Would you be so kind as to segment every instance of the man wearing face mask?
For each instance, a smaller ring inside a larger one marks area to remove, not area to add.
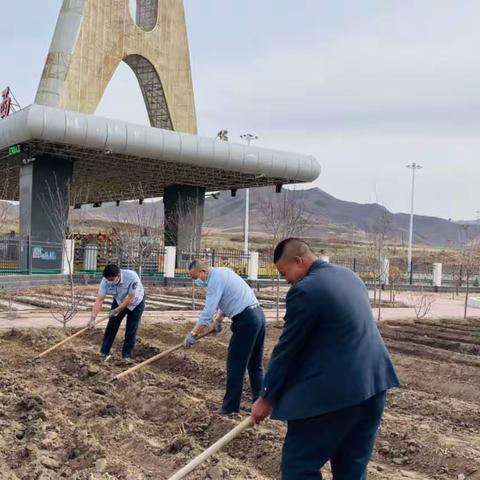
[[[221,332],[221,319],[226,316],[232,320],[231,330],[232,334],[228,350],[227,363],[227,378],[226,391],[220,413],[227,414],[239,412],[245,373],[248,369],[253,402],[260,396],[263,380],[263,353],[265,334],[265,316],[252,290],[244,280],[229,268],[219,268],[209,267],[204,261],[194,260],[189,266],[189,272],[196,285],[207,288],[207,293],[205,306],[198,319],[195,328],[185,337],[184,344],[188,349],[194,345],[198,336],[205,332],[211,327],[213,317],[217,312],[218,316],[213,324],[217,332]]]
[[[282,334],[272,354],[262,393],[252,408],[252,419],[256,424],[271,414],[273,419],[285,420],[289,423],[282,454],[281,480],[322,480],[320,469],[330,459],[333,479],[366,480],[368,465],[383,412],[387,390],[400,385],[388,352],[373,318],[367,289],[359,277],[349,269],[333,265],[318,259],[305,241],[295,238],[289,238],[279,243],[274,252],[274,261],[278,270],[292,286],[287,294],[285,322]]]
[[[113,295],[113,300],[109,316],[109,320],[105,331],[100,353],[102,361],[108,361],[111,357],[110,351],[123,318],[127,316],[125,335],[122,353],[123,362],[128,364],[133,362],[133,355],[135,347],[137,330],[145,307],[144,290],[143,286],[136,272],[129,270],[120,269],[117,265],[110,264],[105,267],[102,280],[100,284],[97,298],[92,310],[89,326],[91,329],[95,324],[95,320],[102,307],[104,300],[107,295]]]

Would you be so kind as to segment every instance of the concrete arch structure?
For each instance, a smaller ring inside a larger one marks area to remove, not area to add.
[[[148,32],[153,30],[157,24],[158,20],[159,4],[159,0],[136,0],[136,10],[135,21],[138,27],[142,29],[143,31]]]
[[[144,97],[151,125],[155,127],[174,130],[187,133],[196,133],[197,129],[183,0],[137,0],[136,22],[130,15],[128,0],[64,0],[61,9],[37,93],[35,103],[88,114],[94,113],[119,63],[124,60],[135,73]]]
[[[159,75],[153,64],[144,57],[140,55],[129,55],[123,60],[132,70],[136,75],[144,100],[151,125],[154,127],[171,130],[174,130],[171,117],[165,95],[162,83]]]

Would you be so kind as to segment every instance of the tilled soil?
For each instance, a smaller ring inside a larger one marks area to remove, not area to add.
[[[205,338],[192,351],[181,350],[117,382],[110,383],[111,378],[125,368],[115,358],[107,364],[99,364],[97,353],[102,333],[98,331],[82,336],[33,364],[30,359],[65,336],[59,329],[2,331],[0,340],[0,479],[44,480],[65,478],[76,480],[124,480],[165,479],[235,426],[247,414],[225,417],[217,414],[224,392],[226,351],[228,342],[228,331],[217,338]],[[369,468],[371,479],[480,479],[480,357],[477,348],[480,343],[478,322],[425,322],[412,323],[391,322],[380,327],[391,351],[402,382],[402,388],[391,391],[373,458]],[[191,474],[188,479],[278,479],[282,440],[286,429],[281,422],[267,421],[259,427],[247,431]],[[180,342],[189,326],[174,324],[142,327],[137,350],[137,361],[141,361]],[[282,330],[270,324],[267,342],[267,357]],[[249,393],[247,385],[243,406],[247,411]],[[121,345],[119,338],[115,347],[117,353]]]

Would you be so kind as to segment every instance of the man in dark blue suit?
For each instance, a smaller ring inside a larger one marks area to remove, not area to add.
[[[386,390],[400,385],[388,352],[373,319],[367,290],[363,282],[350,270],[321,261],[316,257],[306,242],[299,239],[289,238],[279,243],[274,252],[274,261],[278,270],[292,286],[287,294],[284,330],[272,354],[261,397],[252,406],[252,419],[256,424],[270,415],[274,419],[288,421],[288,429],[283,448],[281,471],[283,480],[318,480],[322,478],[320,468],[330,460],[334,480],[367,480],[367,466],[371,456],[383,412]]]

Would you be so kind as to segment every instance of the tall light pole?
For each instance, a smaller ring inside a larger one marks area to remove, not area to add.
[[[412,252],[413,230],[414,201],[415,181],[415,174],[416,170],[423,168],[421,165],[414,162],[406,166],[408,169],[412,171],[411,199],[410,222],[409,233],[408,256],[407,264],[408,271],[408,275],[411,282],[412,274]]]
[[[248,256],[249,247],[249,243],[248,239],[249,233],[249,188],[247,188],[246,191],[245,209],[244,230],[244,254]],[[240,135],[240,138],[246,141],[249,147],[252,141],[258,139],[258,136],[249,133]]]

